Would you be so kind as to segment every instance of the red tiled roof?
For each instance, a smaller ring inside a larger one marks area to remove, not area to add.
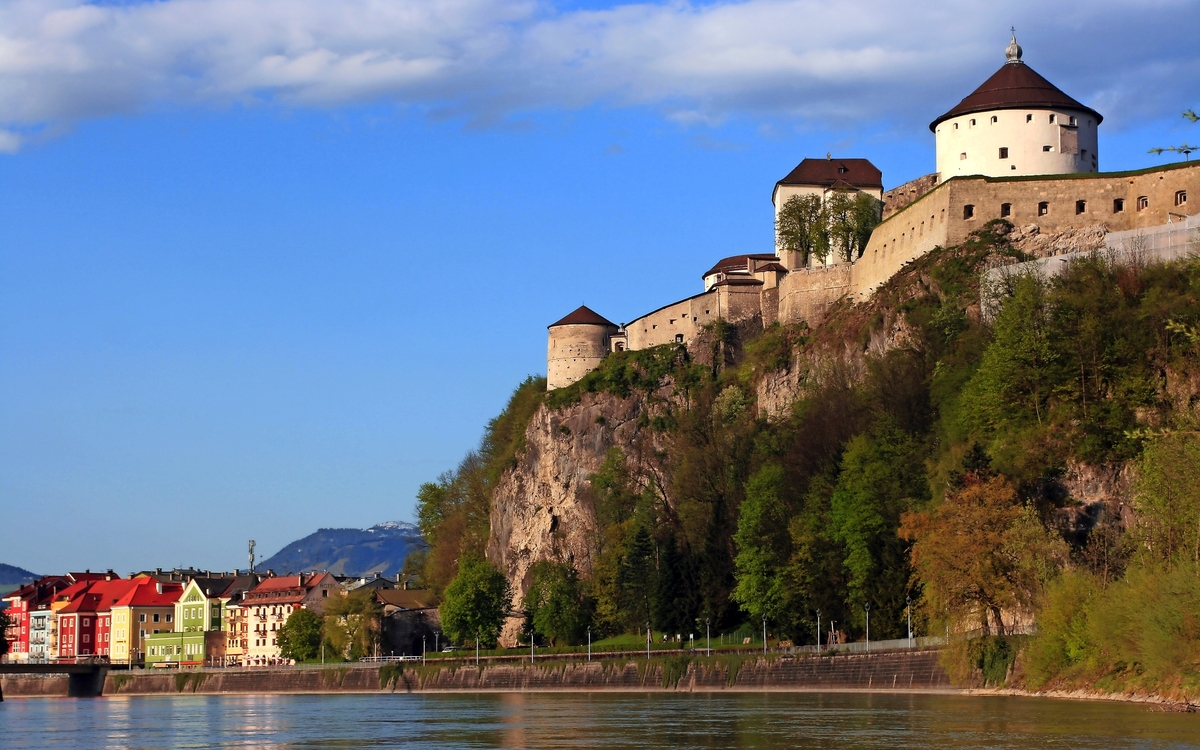
[[[183,593],[183,583],[161,583],[153,578],[146,577],[134,579],[135,585],[122,595],[112,606],[151,607],[161,607],[173,605]]]
[[[69,604],[60,610],[61,613],[88,612],[107,612],[126,594],[137,585],[136,581],[120,578],[109,581],[89,581],[81,582],[86,588],[72,596]]]
[[[962,115],[995,110],[1038,108],[1060,108],[1077,110],[1093,115],[1098,125],[1103,119],[1099,113],[1067,95],[1023,62],[1016,61],[1007,63],[956,106],[930,123],[930,130],[936,132],[936,126],[945,120]]]
[[[777,183],[777,187],[783,185],[807,185],[827,187],[833,187],[840,183],[850,187],[861,188],[882,188],[882,172],[868,160],[860,158],[836,159],[806,158],[785,177]]]
[[[566,316],[547,327],[553,327],[567,325],[598,325],[612,327],[617,326],[585,306],[581,306]]]

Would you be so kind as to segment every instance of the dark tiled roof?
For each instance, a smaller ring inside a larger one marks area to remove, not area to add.
[[[786,272],[787,269],[780,264],[772,262],[758,267],[755,272],[771,271],[780,272]]]
[[[604,326],[615,327],[617,326],[585,306],[581,306],[570,314],[549,326],[553,327],[567,325],[599,325]]]
[[[824,159],[806,158],[776,185],[810,185],[826,187],[833,187],[841,183],[848,187],[863,188],[882,188],[882,172],[868,160],[859,158],[839,159]]]
[[[751,276],[729,276],[715,283],[713,286],[746,286],[763,285],[763,281]]]
[[[721,259],[716,265],[703,274],[704,278],[717,273],[742,272],[749,272],[750,262],[754,260],[765,261],[777,261],[778,257],[773,254],[747,254],[745,255],[733,256]]]
[[[1067,95],[1023,62],[1011,62],[1006,64],[956,106],[932,122],[929,129],[936,132],[936,126],[945,120],[962,115],[993,110],[1037,108],[1061,108],[1079,110],[1095,116],[1098,125],[1103,119],[1100,114]]]

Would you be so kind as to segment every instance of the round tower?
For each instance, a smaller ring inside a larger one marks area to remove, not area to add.
[[[610,350],[610,336],[618,331],[617,326],[585,306],[581,306],[567,316],[548,327],[547,390],[569,386],[597,367]]]
[[[1022,48],[1016,43],[1015,32],[1006,52],[1007,62],[976,90],[929,125],[936,137],[936,163],[940,182],[961,175],[1008,176],[1063,174],[1099,171],[1097,129],[1103,116],[1065,94],[1022,61]]]

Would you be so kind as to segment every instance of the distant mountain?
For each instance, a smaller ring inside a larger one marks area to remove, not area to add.
[[[380,572],[389,577],[400,571],[409,552],[424,547],[424,542],[417,527],[411,523],[393,521],[381,523],[366,529],[341,528],[320,530],[304,538],[291,543],[274,555],[256,565],[258,571],[273,570],[278,574],[295,573],[316,570],[326,570],[337,575],[360,576],[374,572]]]
[[[36,580],[40,576],[29,571],[18,567],[0,563],[0,593],[5,593],[31,581]]]

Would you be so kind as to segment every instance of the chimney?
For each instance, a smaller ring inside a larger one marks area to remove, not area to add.
[[[826,155],[827,160],[831,160],[831,152],[827,152],[827,157]]]
[[[402,573],[398,571],[395,575],[395,582],[398,584],[402,583]]]
[[[402,588],[403,590],[407,590],[407,586],[408,582],[409,581],[405,580],[402,583]]]
[[[161,594],[163,593],[162,583],[160,582],[156,582],[156,593]]]

